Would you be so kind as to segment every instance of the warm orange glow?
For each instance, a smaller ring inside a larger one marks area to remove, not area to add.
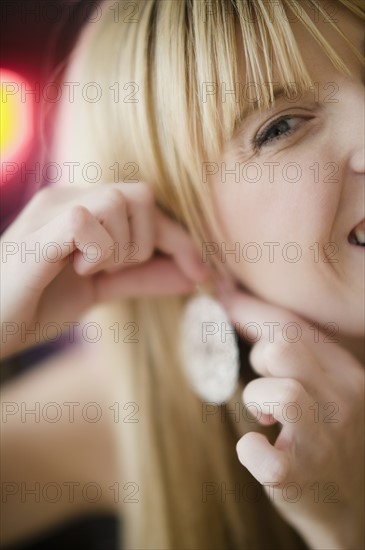
[[[20,75],[12,71],[0,69],[0,140],[1,162],[19,162],[24,161],[32,136],[32,121],[34,96],[22,94],[22,90],[31,88],[29,83]]]

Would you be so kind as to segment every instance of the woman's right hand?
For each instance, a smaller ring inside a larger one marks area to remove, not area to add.
[[[41,329],[51,323],[65,329],[75,322],[86,309],[94,304],[123,297],[181,294],[191,292],[195,284],[206,280],[208,273],[190,236],[179,224],[169,218],[156,206],[151,188],[145,183],[116,183],[89,189],[74,186],[70,187],[44,188],[35,195],[1,237],[2,265],[1,303],[2,313],[2,359],[35,344],[30,331],[38,331],[41,338],[47,331]]]

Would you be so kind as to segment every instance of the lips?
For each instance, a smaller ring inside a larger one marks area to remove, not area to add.
[[[351,231],[349,235],[348,240],[351,244],[354,244],[360,246],[365,246],[365,219],[364,219],[354,227]]]

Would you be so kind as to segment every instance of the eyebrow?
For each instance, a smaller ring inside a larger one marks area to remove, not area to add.
[[[251,107],[245,107],[239,114],[236,118],[234,124],[234,129],[232,139],[234,140],[239,132],[242,124],[249,115],[252,115],[259,109],[260,103],[258,100],[247,100]],[[273,85],[273,97],[274,101],[285,95],[288,91],[282,86],[276,86],[276,89]]]

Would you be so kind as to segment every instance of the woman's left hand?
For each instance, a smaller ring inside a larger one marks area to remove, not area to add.
[[[262,433],[248,432],[237,443],[238,459],[264,487],[273,503],[284,517],[303,537],[312,548],[350,548],[354,550],[363,548],[364,502],[364,370],[362,364],[338,343],[337,324],[327,323],[328,334],[318,327],[288,311],[264,302],[237,289],[225,288],[218,296],[230,319],[240,331],[242,336],[255,342],[250,357],[251,366],[261,377],[250,382],[243,391],[243,403],[258,411],[257,419],[260,424],[269,425],[278,422],[283,426],[273,446]]]

